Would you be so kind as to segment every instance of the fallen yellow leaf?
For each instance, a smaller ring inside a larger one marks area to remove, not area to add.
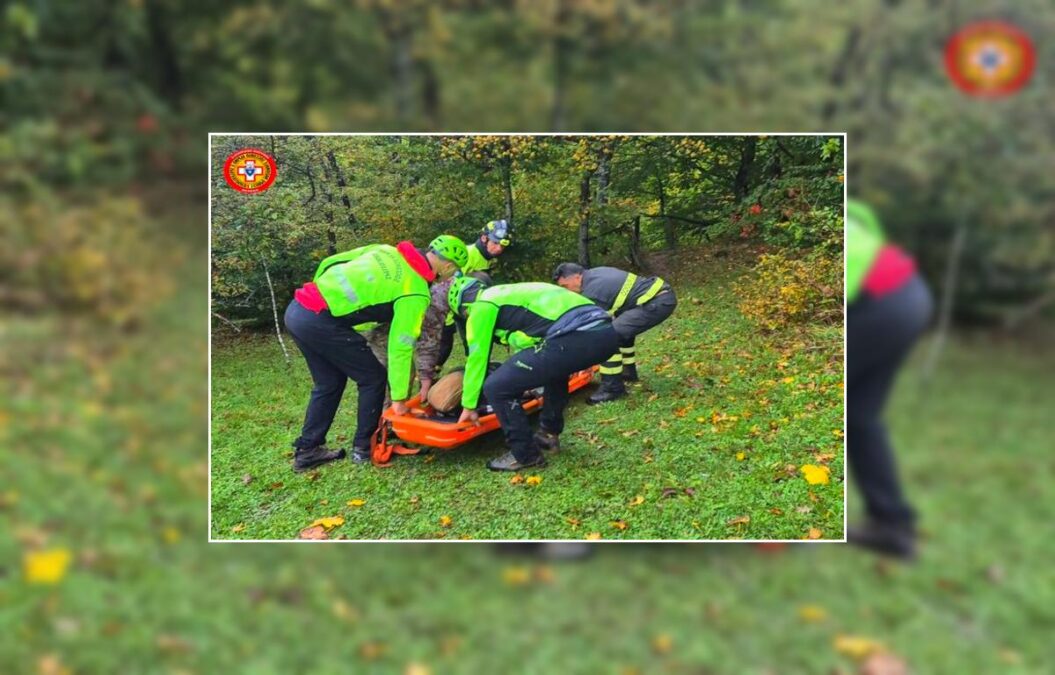
[[[827,613],[825,609],[816,605],[804,605],[798,608],[798,616],[804,621],[811,623],[818,623],[824,621],[827,617]]]
[[[736,455],[736,460],[738,461],[742,461],[744,460],[746,456],[744,452],[738,452]]]
[[[636,495],[630,502],[630,506],[636,506],[640,505],[645,502],[645,498],[641,495]]]
[[[53,654],[48,654],[41,657],[38,661],[37,675],[71,675],[72,671],[64,665],[58,656]]]
[[[750,516],[746,515],[735,517],[727,521],[727,525],[739,525],[746,524],[750,522]]]
[[[808,483],[812,485],[823,484],[828,484],[830,479],[830,468],[826,466],[821,465],[805,464],[800,469]]]
[[[552,567],[543,565],[536,568],[534,572],[534,580],[541,583],[552,583],[555,579],[555,573]]]
[[[236,533],[243,531],[245,528],[245,524],[243,523],[239,523],[231,528],[231,532]]]
[[[440,517],[439,522],[442,527],[450,527],[453,522],[452,518],[448,515],[444,515]]]
[[[822,535],[822,531],[819,529],[811,527],[807,534],[807,538],[812,540],[813,539],[819,539]]]
[[[357,610],[342,599],[336,599],[332,606],[332,612],[335,617],[342,620],[350,622],[358,620],[359,614]]]
[[[515,484],[520,484],[524,482],[524,477],[519,474],[515,474],[510,480],[510,484],[517,485]]]
[[[505,584],[512,586],[521,586],[527,584],[531,577],[529,568],[519,566],[508,567],[503,570],[502,578]]]
[[[311,523],[308,527],[320,526],[328,530],[338,527],[345,522],[343,517],[339,516],[333,516],[331,517],[325,517],[317,519]]]
[[[162,538],[166,543],[173,544],[177,542],[181,539],[182,535],[179,529],[172,526],[168,526],[162,530]]]
[[[409,663],[404,671],[404,675],[431,675],[431,670],[426,666],[416,663]]]
[[[613,528],[617,529],[622,531],[627,529],[628,525],[625,521],[621,520],[613,521],[612,520],[611,524]]]
[[[388,647],[385,643],[377,642],[365,642],[360,645],[359,650],[359,654],[364,660],[371,661],[378,659],[388,651]]]
[[[534,476],[530,476],[525,480],[526,484],[531,486],[535,486],[539,485],[542,481],[542,477],[537,475],[532,475]]]
[[[347,506],[352,507],[359,507],[363,506],[366,502],[366,500],[357,498],[347,501]]]
[[[672,650],[673,644],[673,640],[668,634],[658,634],[652,638],[652,648],[654,652],[660,655],[668,654]]]
[[[870,655],[885,650],[882,644],[869,638],[858,636],[840,634],[835,637],[833,641],[833,647],[839,653],[857,660],[861,660]]]
[[[65,577],[72,556],[67,549],[60,548],[36,552],[32,551],[25,553],[23,568],[26,581],[33,584],[57,584]]]
[[[584,537],[588,540],[600,540],[602,537],[601,533],[597,532],[592,532],[588,534]]]

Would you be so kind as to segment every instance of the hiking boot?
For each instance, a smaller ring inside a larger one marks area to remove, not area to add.
[[[536,446],[544,453],[556,453],[560,451],[559,435],[540,428],[533,436],[533,440]]]
[[[620,384],[618,388],[607,386],[603,384],[595,393],[588,397],[586,401],[588,405],[594,405],[617,400],[626,396],[628,391]]]
[[[624,382],[636,382],[640,380],[636,369],[636,364],[632,364],[630,365],[623,365],[622,375]]]
[[[847,542],[866,549],[906,561],[913,561],[916,557],[916,537],[914,529],[910,525],[885,523],[874,520],[869,520],[861,525],[848,527],[847,534]]]
[[[358,464],[369,463],[371,462],[372,456],[370,448],[353,448],[350,458],[351,461]]]
[[[295,450],[292,467],[295,472],[303,472],[320,465],[344,458],[347,455],[345,449],[331,450],[324,446],[317,446],[313,448],[299,448]]]
[[[511,450],[503,455],[490,461],[486,466],[493,471],[519,471],[526,468],[535,467],[541,468],[546,466],[547,463],[545,457],[541,454],[530,460],[523,462],[518,461],[512,452]]]

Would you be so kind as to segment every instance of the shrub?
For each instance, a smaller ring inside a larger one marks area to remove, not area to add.
[[[841,321],[843,316],[842,259],[821,248],[801,257],[790,257],[784,252],[762,255],[754,269],[736,283],[735,289],[740,299],[739,307],[742,314],[763,330],[771,331],[781,329],[792,324],[819,322],[833,323]]]

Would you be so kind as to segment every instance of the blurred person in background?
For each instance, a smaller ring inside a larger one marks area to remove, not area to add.
[[[512,244],[512,231],[507,221],[501,219],[488,222],[482,229],[479,237],[468,249],[468,261],[463,271],[466,275],[477,273],[488,274],[486,285],[491,285],[490,276],[499,262],[498,257]],[[437,361],[437,371],[447,362],[453,349],[456,326],[453,314],[448,313],[442,334]]]
[[[882,414],[899,368],[929,323],[933,308],[930,291],[917,272],[915,262],[903,250],[886,241],[879,220],[873,210],[862,202],[850,200],[847,207],[846,237],[847,339],[847,453],[852,475],[864,497],[867,517],[864,523],[848,527],[848,541],[859,546],[907,560],[916,557],[916,513],[903,493],[892,448]]]
[[[430,302],[429,283],[449,279],[467,260],[466,246],[458,237],[442,235],[434,239],[424,251],[405,241],[396,246],[372,245],[328,257],[321,262],[312,281],[297,290],[285,313],[285,325],[307,361],[314,383],[300,436],[294,442],[293,471],[303,471],[345,457],[345,449],[331,450],[325,446],[327,434],[333,422],[349,378],[358,385],[358,417],[351,458],[356,464],[370,461],[370,438],[380,419],[385,394],[386,368],[373,355],[367,341],[354,327],[365,322],[390,322],[387,380],[396,414],[406,414],[411,380],[411,359]]]

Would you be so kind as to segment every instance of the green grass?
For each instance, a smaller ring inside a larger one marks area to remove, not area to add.
[[[204,253],[180,271],[181,293],[167,300],[139,334],[76,333],[67,318],[7,319],[1,338],[9,393],[0,409],[0,662],[5,672],[37,672],[42,658],[51,657],[75,673],[335,672],[402,673],[415,662],[435,673],[540,673],[785,673],[856,672],[856,663],[833,648],[835,635],[859,635],[881,642],[918,673],[1049,673],[1050,637],[1055,626],[1055,545],[1048,536],[1053,490],[1050,419],[1055,397],[1048,375],[1055,367],[1052,351],[980,339],[955,338],[926,390],[910,367],[900,382],[889,414],[909,493],[921,513],[925,539],[920,562],[910,567],[885,564],[842,545],[794,546],[775,556],[736,545],[602,546],[593,560],[545,568],[527,560],[495,558],[491,547],[404,545],[207,545]],[[22,557],[34,550],[68,549],[74,558],[66,576],[54,586],[32,585],[23,578]],[[816,625],[799,618],[802,605],[818,605],[828,616]],[[552,580],[520,586],[505,583],[511,570]],[[653,641],[664,634],[672,639],[669,653],[655,653]],[[280,448],[261,448],[283,469]]]
[[[801,539],[814,527],[827,539],[843,538],[842,388],[842,343],[840,327],[821,326],[770,336],[761,335],[740,315],[730,284],[751,266],[745,252],[717,259],[698,249],[671,263],[674,269],[692,269],[689,273],[671,275],[681,301],[672,319],[637,340],[641,382],[627,399],[594,408],[585,405],[586,392],[575,396],[567,412],[562,451],[546,469],[525,473],[542,477],[540,485],[510,484],[510,475],[488,472],[484,462],[503,451],[500,431],[451,451],[401,459],[385,470],[341,461],[310,475],[296,475],[289,469],[290,441],[298,435],[311,382],[304,361],[294,347],[292,368],[287,370],[274,334],[219,341],[213,349],[212,506],[214,538],[290,539],[317,518],[336,515],[346,519],[330,536],[353,539],[576,539],[597,532],[607,539]],[[330,444],[346,444],[354,431],[355,391],[350,385],[331,433]],[[797,468],[818,462],[817,456],[832,469],[830,484],[809,486]],[[360,508],[346,505],[352,499],[366,500]],[[449,528],[439,525],[444,515],[452,519]],[[745,515],[748,523],[728,524]]]

